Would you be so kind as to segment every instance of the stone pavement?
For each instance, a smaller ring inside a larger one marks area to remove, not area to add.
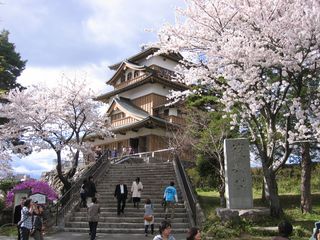
[[[154,236],[150,235],[147,237],[144,236],[144,234],[108,234],[98,233],[96,239],[99,240],[148,240],[152,240]],[[53,234],[45,236],[44,239],[47,240],[89,240],[89,236],[87,233],[67,232],[58,232]],[[185,240],[186,238],[186,234],[174,234],[175,239],[178,240]],[[15,240],[18,239],[14,237],[0,236],[0,240]],[[33,240],[31,237],[28,239]]]

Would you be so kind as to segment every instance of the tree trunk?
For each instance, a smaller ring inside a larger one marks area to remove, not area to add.
[[[263,177],[262,186],[262,188],[261,199],[263,203],[265,203],[269,202],[270,198],[270,195],[265,181]]]
[[[275,174],[272,170],[268,169],[265,169],[264,180],[265,182],[266,194],[268,191],[269,195],[269,199],[270,215],[273,217],[278,217],[284,213],[280,204],[280,200],[278,194],[277,182],[276,181]]]
[[[76,172],[77,171],[79,159],[79,155],[80,151],[78,149],[75,154],[72,162],[72,166],[69,170],[66,175],[66,178],[69,179],[67,180],[72,179]]]
[[[225,175],[224,156],[223,149],[222,147],[219,156],[219,166],[220,164],[219,175],[220,181],[219,188],[220,206],[220,207],[225,208],[226,206],[225,189]]]
[[[68,178],[63,175],[62,169],[61,152],[62,151],[56,151],[57,159],[57,163],[56,168],[58,176],[58,177],[63,184],[62,195],[64,195],[71,187],[71,182],[68,181]],[[62,204],[66,203],[69,199],[70,196],[68,195],[62,199]]]
[[[302,148],[301,153],[302,157],[301,164],[301,187],[300,185],[301,193],[301,201],[300,205],[302,213],[310,213],[312,210],[311,188],[311,166],[310,147],[310,143],[302,143]]]
[[[220,183],[219,191],[220,203],[220,207],[225,208],[226,206],[225,190],[225,183],[223,180],[221,184]]]

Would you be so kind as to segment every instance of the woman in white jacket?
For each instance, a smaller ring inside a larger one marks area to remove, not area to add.
[[[143,189],[143,186],[141,182],[139,177],[137,177],[135,181],[134,180],[131,187],[132,199],[133,202],[135,208],[136,206],[139,210],[139,205],[141,198],[141,193]]]

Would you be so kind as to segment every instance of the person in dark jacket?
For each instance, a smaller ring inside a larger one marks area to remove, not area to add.
[[[15,206],[14,211],[14,224],[16,224],[20,221],[21,217],[21,211],[24,205],[25,200],[27,199],[26,197],[22,197],[20,201],[20,204]],[[18,238],[18,240],[20,240],[20,228],[17,224]]]
[[[100,205],[99,205],[96,197],[94,197],[92,198],[92,202],[93,203],[89,204],[87,211],[88,215],[88,219],[90,232],[90,240],[95,240],[96,238],[96,231],[99,219],[100,211]]]
[[[186,240],[201,240],[201,234],[199,228],[195,227],[191,227],[188,231],[187,235]]]
[[[43,227],[43,221],[42,217],[43,209],[41,206],[37,206],[37,207],[34,212],[33,219],[33,224],[32,228],[33,234],[33,238],[36,240],[43,240],[43,235],[42,231]]]
[[[124,213],[124,210],[127,197],[128,192],[127,187],[127,185],[123,183],[122,179],[120,182],[121,182],[120,184],[116,185],[115,191],[113,196],[117,198],[117,215],[119,216],[121,211],[121,213]]]
[[[88,208],[87,207],[87,186],[88,186],[86,178],[85,180],[84,178],[83,183],[80,188],[80,199],[81,197],[80,207]]]
[[[292,224],[289,222],[285,220],[283,221],[281,221],[278,225],[278,229],[279,235],[271,239],[273,240],[290,240],[289,236],[292,234],[293,228]]]
[[[92,198],[95,197],[96,192],[97,194],[96,186],[93,180],[93,176],[89,176],[87,185],[86,190],[87,188],[87,195],[90,204],[92,202]]]

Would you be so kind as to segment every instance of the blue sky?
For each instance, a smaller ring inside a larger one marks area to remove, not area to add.
[[[27,60],[26,68],[18,80],[22,85],[26,86],[36,83],[43,83],[49,86],[54,86],[63,73],[70,77],[79,76],[85,76],[92,83],[92,87],[98,94],[112,90],[105,83],[113,73],[106,67],[138,52],[142,44],[156,41],[156,34],[145,29],[152,29],[157,30],[166,22],[174,22],[174,14],[176,6],[183,6],[184,0],[58,0],[1,0],[0,9],[0,28],[10,31],[9,40],[16,44],[16,49],[21,55],[22,59]],[[15,158],[12,164],[15,172],[29,174],[38,179],[42,171],[47,171],[54,168],[53,161],[55,154],[46,151],[39,152],[22,159]]]

